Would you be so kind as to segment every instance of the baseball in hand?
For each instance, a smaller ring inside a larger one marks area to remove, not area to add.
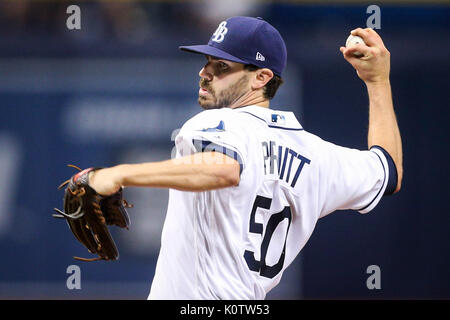
[[[365,43],[362,38],[358,36],[351,35],[347,38],[346,43],[346,47],[348,48],[358,44],[365,44]],[[356,51],[353,53],[354,56],[359,58],[363,56],[362,52]]]

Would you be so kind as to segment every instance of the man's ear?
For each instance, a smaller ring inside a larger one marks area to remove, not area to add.
[[[257,69],[253,78],[252,85],[252,89],[259,89],[264,87],[274,76],[273,72],[270,69],[266,68],[260,68],[262,69]]]

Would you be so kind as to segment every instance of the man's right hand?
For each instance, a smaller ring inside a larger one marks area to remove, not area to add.
[[[368,85],[374,83],[389,83],[390,63],[390,53],[384,45],[383,41],[376,31],[370,28],[358,28],[351,31],[351,34],[355,36],[360,36],[366,44],[358,44],[349,48],[343,47],[339,47],[345,59],[355,68],[360,79],[364,81]],[[361,52],[364,56],[359,59],[352,54],[356,51]]]

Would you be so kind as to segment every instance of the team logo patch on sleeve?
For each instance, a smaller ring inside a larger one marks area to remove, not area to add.
[[[218,126],[210,128],[205,128],[200,131],[204,132],[221,132],[225,131],[225,126],[223,121],[221,120],[219,124],[218,125]]]

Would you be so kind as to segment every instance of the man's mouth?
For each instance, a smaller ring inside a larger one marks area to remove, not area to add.
[[[199,95],[205,95],[209,94],[208,90],[205,88],[204,87],[200,87],[199,91]]]

